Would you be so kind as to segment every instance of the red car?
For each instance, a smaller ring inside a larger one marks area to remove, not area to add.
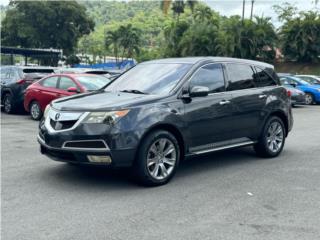
[[[105,77],[100,75],[88,74],[53,74],[42,79],[34,83],[27,88],[25,93],[24,102],[24,107],[27,112],[30,112],[32,119],[37,120],[41,118],[46,107],[50,102],[58,98],[72,95],[74,94],[97,90],[108,84],[111,80]]]

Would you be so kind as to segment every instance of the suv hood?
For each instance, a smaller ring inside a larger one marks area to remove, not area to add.
[[[75,95],[58,99],[52,102],[52,107],[58,110],[67,111],[100,111],[121,109],[125,108],[132,107],[142,104],[146,104],[162,97],[155,95],[149,95],[129,93],[119,92],[111,92],[97,91],[95,92],[80,94]]]

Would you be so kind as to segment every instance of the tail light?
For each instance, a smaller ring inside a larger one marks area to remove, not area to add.
[[[290,97],[292,96],[292,92],[289,90],[287,90],[287,96]]]
[[[25,79],[21,79],[16,82],[17,84],[21,84],[26,83],[26,80]]]

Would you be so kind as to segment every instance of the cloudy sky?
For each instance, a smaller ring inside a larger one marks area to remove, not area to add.
[[[255,0],[254,7],[254,14],[260,16],[265,15],[263,16],[268,16],[272,17],[272,21],[274,25],[278,27],[280,23],[278,21],[275,13],[271,6],[279,4],[286,2],[293,3],[297,7],[299,11],[310,10],[315,10],[315,5],[312,0]],[[242,0],[205,0],[206,3],[212,8],[220,13],[220,14],[228,16],[233,15],[242,15]],[[245,13],[246,17],[250,17],[251,5],[251,0],[246,0],[246,4]],[[318,9],[319,11],[320,4],[318,4]]]
[[[315,8],[314,0],[255,0],[254,9],[254,14],[259,16],[263,15],[272,17],[272,21],[277,28],[281,24],[277,20],[276,14],[271,7],[276,4],[280,4],[284,2],[288,2],[293,3],[297,6],[299,10],[311,10]],[[237,14],[240,15],[242,14],[242,0],[203,0],[213,9],[219,12],[220,14],[228,16]],[[250,17],[251,0],[246,0],[246,7],[245,14],[246,12],[246,17]],[[9,0],[0,0],[0,5],[7,5],[9,2]],[[318,11],[320,6],[320,2],[318,5]]]

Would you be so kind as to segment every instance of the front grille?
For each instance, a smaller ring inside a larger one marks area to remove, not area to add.
[[[92,148],[99,149],[97,148],[105,149],[107,148],[106,144],[101,140],[94,140],[88,141],[85,140],[81,141],[74,141],[66,142],[63,147],[66,148],[83,148],[92,149]]]
[[[68,129],[74,126],[74,125],[77,121],[78,120],[62,121],[55,121],[51,119],[50,120],[50,124],[53,129],[57,130],[61,130]]]

